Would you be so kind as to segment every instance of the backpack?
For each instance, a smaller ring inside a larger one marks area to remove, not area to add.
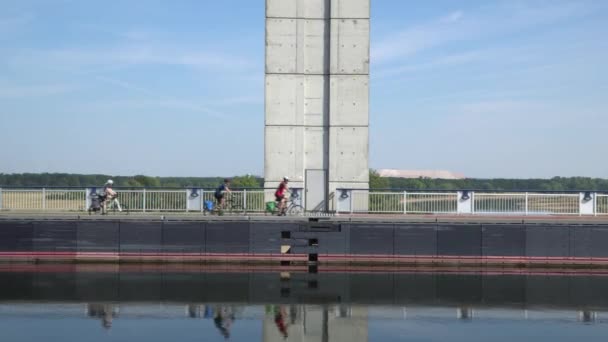
[[[221,185],[216,189],[215,193],[215,197],[218,198],[222,196],[223,194],[221,193],[225,190],[225,186],[223,184]]]

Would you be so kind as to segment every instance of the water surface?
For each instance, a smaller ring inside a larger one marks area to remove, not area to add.
[[[72,267],[47,265],[24,267],[5,267],[0,270],[0,329],[3,341],[204,341],[450,341],[574,341],[605,341],[608,337],[608,277],[602,274],[506,274],[416,272],[412,271],[308,274],[304,272],[283,272],[240,269],[223,270],[203,268]]]

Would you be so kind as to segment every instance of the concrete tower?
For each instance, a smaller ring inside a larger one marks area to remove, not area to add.
[[[370,0],[266,0],[266,48],[265,173],[266,187],[276,187],[284,175],[291,178],[291,188],[304,188],[306,210],[330,209],[336,188],[368,188],[369,180],[368,169],[369,87],[369,58]]]

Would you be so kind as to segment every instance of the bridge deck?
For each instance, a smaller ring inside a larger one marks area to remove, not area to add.
[[[505,215],[500,216],[488,215],[415,215],[365,214],[325,216],[292,216],[282,217],[267,215],[202,215],[198,213],[138,213],[103,215],[88,215],[84,213],[52,213],[30,212],[0,212],[0,220],[61,220],[122,221],[132,220],[141,221],[229,221],[282,222],[307,221],[314,219],[321,221],[340,222],[392,223],[480,223],[493,224],[506,223],[585,224],[608,224],[608,216],[539,216]]]

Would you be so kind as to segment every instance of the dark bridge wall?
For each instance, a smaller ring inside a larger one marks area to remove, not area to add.
[[[254,221],[211,221],[207,222],[183,221],[81,221],[0,221],[0,260],[14,261],[39,259],[127,261],[263,261],[294,260],[306,261],[308,253],[317,253],[321,263],[486,263],[509,264],[531,263],[592,264],[608,264],[608,225],[488,224],[405,223],[383,224],[353,223],[262,222]],[[281,245],[291,246],[290,255],[281,255]],[[318,240],[318,247],[309,247],[309,239]],[[285,238],[285,232],[289,232],[289,238]]]
[[[285,302],[290,303],[351,303],[364,304],[446,306],[466,305],[483,306],[551,307],[599,309],[608,308],[608,277],[602,276],[528,275],[498,275],[431,273],[322,273],[314,275],[303,273],[292,273],[289,281],[282,280],[279,274],[250,272],[233,273],[162,271],[128,271],[112,272],[96,271],[74,272],[58,270],[26,272],[0,271],[0,301],[83,302],[117,302],[252,303],[261,304]]]

